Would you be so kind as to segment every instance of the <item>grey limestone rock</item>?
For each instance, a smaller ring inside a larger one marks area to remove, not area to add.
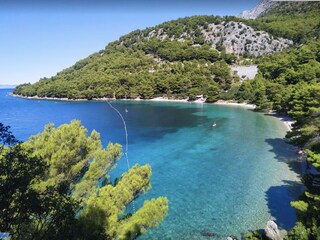
[[[211,45],[212,49],[216,49],[219,45],[224,47],[227,53],[232,53],[236,55],[240,55],[246,53],[250,55],[257,56],[265,54],[271,54],[282,50],[287,48],[293,44],[291,40],[280,38],[274,38],[268,33],[264,31],[256,31],[251,27],[241,22],[230,21],[228,22],[222,22],[218,24],[209,24],[207,29],[200,28],[202,35],[204,36],[205,42]],[[162,29],[156,30],[149,32],[146,38],[149,39],[154,37],[163,40],[168,38],[168,34]],[[177,40],[181,42],[184,42],[186,38],[192,38],[193,36],[185,32],[178,36],[172,36],[169,40]]]
[[[240,17],[246,19],[255,19],[259,16],[264,13],[271,8],[274,7],[277,2],[269,0],[262,0],[257,6],[250,10],[243,11],[238,17]]]
[[[265,232],[267,237],[272,240],[283,240],[283,238],[282,234],[278,228],[277,224],[273,221],[269,220],[271,221],[268,221],[266,226],[265,228]]]

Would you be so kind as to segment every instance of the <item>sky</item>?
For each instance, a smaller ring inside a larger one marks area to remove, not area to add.
[[[252,9],[260,0],[148,0],[119,0],[115,1],[103,0],[19,0],[0,0],[0,85],[5,84],[15,85],[29,82],[33,83],[44,77],[51,77],[61,70],[71,66],[77,61],[84,58],[93,53],[105,48],[108,43],[116,40],[121,36],[137,29],[144,29],[164,22],[182,17],[196,15],[217,15],[221,16],[232,15],[237,15],[244,10]]]

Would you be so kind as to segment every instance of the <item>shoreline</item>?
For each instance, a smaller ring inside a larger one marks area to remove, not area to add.
[[[279,121],[283,123],[288,132],[292,131],[293,126],[292,126],[295,122],[292,118],[287,115],[280,114],[274,111],[270,111],[269,113],[265,113],[266,116],[269,116],[277,118]]]
[[[239,106],[247,108],[255,109],[256,105],[252,104],[244,103],[239,103],[230,101],[219,100],[213,104],[219,105],[230,106]]]
[[[39,100],[60,101],[76,102],[103,101],[116,101],[114,100],[121,101],[141,101],[162,102],[168,102],[187,103],[209,104],[221,105],[232,106],[238,106],[255,109],[255,104],[239,103],[230,101],[218,100],[217,102],[211,103],[206,103],[204,99],[200,99],[192,101],[190,101],[187,99],[171,99],[163,97],[158,97],[150,99],[143,99],[139,98],[131,99],[125,99],[103,98],[93,98],[92,100],[84,99],[75,99],[63,98],[47,97],[43,97],[33,96],[31,97],[18,95],[16,94],[9,94],[9,96],[14,97],[32,100]]]
[[[56,101],[79,102],[100,101],[104,102],[105,101],[115,101],[113,100],[122,101],[139,101],[162,102],[167,102],[184,103],[207,104],[210,104],[226,106],[241,107],[251,109],[255,109],[256,106],[254,104],[242,103],[233,102],[231,101],[219,100],[213,103],[206,103],[204,99],[199,99],[194,101],[190,101],[187,99],[171,99],[163,97],[158,97],[150,99],[142,99],[138,98],[134,99],[125,99],[103,98],[93,98],[92,100],[84,99],[72,99],[64,98],[44,97],[40,97],[36,96],[32,97],[28,97],[14,94],[9,94],[9,96],[14,97],[32,100],[41,100]],[[267,115],[275,117],[281,122],[283,123],[287,130],[287,131],[291,131],[292,129],[292,124],[295,122],[288,116],[279,114],[273,111],[274,112],[264,113]]]

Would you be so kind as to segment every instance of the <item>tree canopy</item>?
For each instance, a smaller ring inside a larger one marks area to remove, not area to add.
[[[117,182],[110,182],[108,172],[113,168],[121,156],[121,145],[109,143],[106,149],[102,147],[99,133],[93,130],[87,138],[87,131],[79,121],[74,120],[69,124],[65,124],[55,129],[52,124],[47,125],[42,133],[31,137],[28,141],[21,143],[17,142],[7,127],[0,125],[0,137],[2,142],[0,156],[0,231],[9,233],[11,239],[134,239],[145,232],[150,228],[156,226],[162,222],[168,213],[168,200],[164,197],[149,200],[136,212],[128,212],[127,208],[133,201],[150,188],[151,167],[147,165],[143,166],[135,165],[127,173],[123,173]]]

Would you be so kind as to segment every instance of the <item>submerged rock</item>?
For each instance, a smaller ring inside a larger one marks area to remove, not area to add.
[[[200,234],[205,237],[212,237],[216,236],[216,233],[213,232],[209,230],[205,229],[201,231]]]
[[[227,240],[237,240],[237,237],[236,237],[232,235],[231,234],[228,238],[227,236]]]

